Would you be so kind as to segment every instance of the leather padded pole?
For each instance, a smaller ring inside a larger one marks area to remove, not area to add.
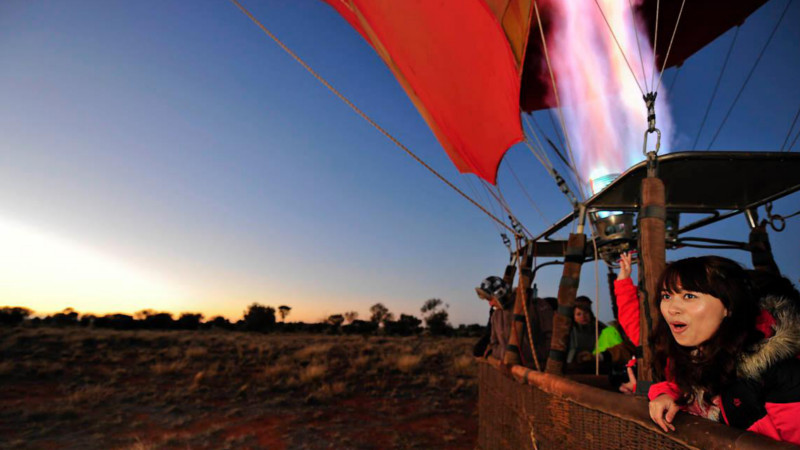
[[[570,332],[572,327],[574,306],[580,279],[580,274],[584,256],[586,238],[585,234],[570,234],[568,239],[562,276],[558,291],[558,310],[553,319],[553,330],[550,353],[546,367],[546,372],[552,374],[563,374],[567,351]]]
[[[640,311],[640,342],[643,349],[643,363],[639,366],[638,379],[653,382],[652,371],[652,365],[654,361],[650,341],[650,337],[660,314],[656,299],[659,293],[658,279],[664,271],[666,263],[665,234],[665,189],[663,181],[656,177],[648,177],[643,179],[641,184],[642,206],[639,216],[640,250],[640,287],[639,291]]]
[[[519,260],[520,268],[520,276],[518,286],[515,293],[515,300],[513,312],[514,318],[512,322],[510,334],[507,347],[504,353],[503,361],[505,364],[518,365],[523,363],[527,366],[531,366],[532,361],[522,361],[521,355],[528,355],[521,346],[523,342],[523,335],[526,331],[526,327],[524,305],[527,287],[530,283],[530,267],[531,261],[526,252],[521,255]],[[528,275],[527,280],[523,275],[527,273]]]
[[[772,252],[768,234],[766,228],[766,223],[752,227],[749,237],[749,248],[754,269],[756,270],[780,274],[780,271],[774,259]]]

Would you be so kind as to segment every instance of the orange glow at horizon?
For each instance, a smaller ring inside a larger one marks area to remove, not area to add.
[[[146,308],[169,310],[183,310],[190,305],[185,304],[186,295],[181,290],[162,279],[102,253],[55,235],[0,217],[0,301],[3,305],[28,307],[38,314],[58,312],[70,307],[81,313],[101,314],[142,310]]]
[[[630,166],[644,159],[643,148],[644,132],[647,128],[647,112],[637,80],[644,90],[653,90],[656,86],[649,86],[655,67],[653,51],[643,25],[635,23],[629,2],[612,0],[552,0],[548,3],[557,11],[548,41],[552,66],[556,76],[558,92],[577,169],[583,181],[613,173],[621,173]],[[664,87],[662,83],[656,102],[657,127],[662,131],[661,150],[669,150],[672,124]],[[655,134],[648,135],[648,150],[655,147]],[[618,46],[609,30],[610,26],[619,42]],[[642,0],[633,0],[634,6]]]

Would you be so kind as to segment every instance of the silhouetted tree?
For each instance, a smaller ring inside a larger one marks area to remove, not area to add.
[[[176,322],[176,326],[180,329],[191,330],[197,330],[200,326],[201,321],[203,317],[203,314],[197,313],[183,313]]]
[[[60,312],[55,314],[50,318],[49,322],[57,326],[72,326],[78,324],[78,314],[73,308],[69,307]]]
[[[269,331],[274,328],[276,322],[275,311],[273,307],[261,305],[257,303],[253,303],[248,308],[244,316],[244,320],[247,330],[264,332]]]
[[[374,333],[378,328],[378,322],[373,322],[355,319],[350,323],[342,327],[342,331],[346,334],[355,334],[366,335]]]
[[[32,315],[33,311],[27,308],[21,307],[2,307],[0,310],[0,324],[4,325],[13,326],[17,325],[24,321],[27,318]]]
[[[326,321],[329,324],[336,328],[339,328],[342,324],[344,322],[345,318],[342,314],[336,314],[329,316]]]
[[[152,313],[151,315],[147,315],[143,321],[143,327],[150,329],[165,330],[174,328],[175,323],[172,317],[172,314],[164,312],[158,313]]]
[[[137,320],[143,321],[148,317],[157,314],[157,312],[151,309],[145,309],[137,312],[133,315],[134,319]]]
[[[354,311],[349,311],[344,313],[344,317],[345,321],[349,324],[356,320],[358,317],[358,312]]]
[[[381,303],[377,303],[370,308],[371,317],[370,321],[380,324],[386,321],[393,319],[393,314]]]
[[[288,316],[292,308],[286,305],[282,305],[278,307],[278,311],[281,317],[281,322],[285,322],[286,315],[287,316]]]
[[[144,325],[144,321],[136,321],[132,316],[123,314],[112,314],[94,318],[93,323],[94,326],[100,328],[108,328],[122,330],[128,330],[138,328]],[[171,316],[170,318],[170,322],[166,322],[164,326],[168,326],[171,321]]]
[[[421,320],[411,315],[401,314],[397,321],[385,321],[385,333],[392,335],[408,336],[419,333],[421,330],[420,328]]]
[[[448,322],[449,315],[446,309],[449,308],[449,305],[443,305],[442,299],[432,298],[426,301],[421,309],[425,323],[429,331],[433,335],[448,335],[452,330]]]
[[[216,316],[206,323],[208,324],[213,328],[217,328],[229,330],[233,329],[233,324],[226,318],[222,316]]]
[[[97,316],[90,314],[82,314],[79,321],[80,326],[85,327],[90,327],[95,326],[95,322],[97,318]]]

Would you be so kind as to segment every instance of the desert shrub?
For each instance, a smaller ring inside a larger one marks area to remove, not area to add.
[[[468,355],[463,355],[455,357],[452,362],[452,371],[454,375],[461,377],[472,377],[476,376],[477,372],[476,364],[473,357]]]
[[[399,319],[396,321],[385,321],[385,331],[387,335],[408,336],[418,334],[421,330],[420,325],[423,321],[411,315],[401,314]]]
[[[187,348],[184,353],[187,358],[194,359],[198,359],[207,355],[209,350],[205,347],[197,346]]]
[[[154,374],[158,375],[162,375],[178,373],[184,370],[187,366],[187,362],[184,360],[178,360],[180,361],[164,362],[157,362],[151,366],[151,370]]]
[[[334,344],[330,343],[320,343],[318,344],[313,344],[302,348],[298,350],[294,353],[294,357],[299,361],[307,361],[319,356],[325,355],[333,348]]]
[[[378,328],[378,323],[374,322],[359,320],[353,320],[351,323],[342,327],[342,331],[346,334],[352,334],[365,335],[372,334],[376,332]]]
[[[20,324],[22,322],[34,312],[28,308],[20,307],[2,307],[0,310],[0,325],[4,325],[13,326]]]
[[[312,364],[303,369],[300,373],[299,379],[301,383],[305,384],[314,382],[324,377],[327,373],[328,367],[324,364]]]
[[[419,367],[422,360],[422,356],[414,354],[405,354],[398,357],[396,365],[397,369],[405,373],[409,373],[414,371]]]

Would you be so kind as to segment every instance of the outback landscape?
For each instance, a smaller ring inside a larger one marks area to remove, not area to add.
[[[138,449],[179,448],[472,448],[477,438],[477,367],[471,352],[475,338],[420,336],[403,337],[257,333],[213,330],[118,330],[78,327],[20,326],[0,328],[0,448],[119,448]]]

